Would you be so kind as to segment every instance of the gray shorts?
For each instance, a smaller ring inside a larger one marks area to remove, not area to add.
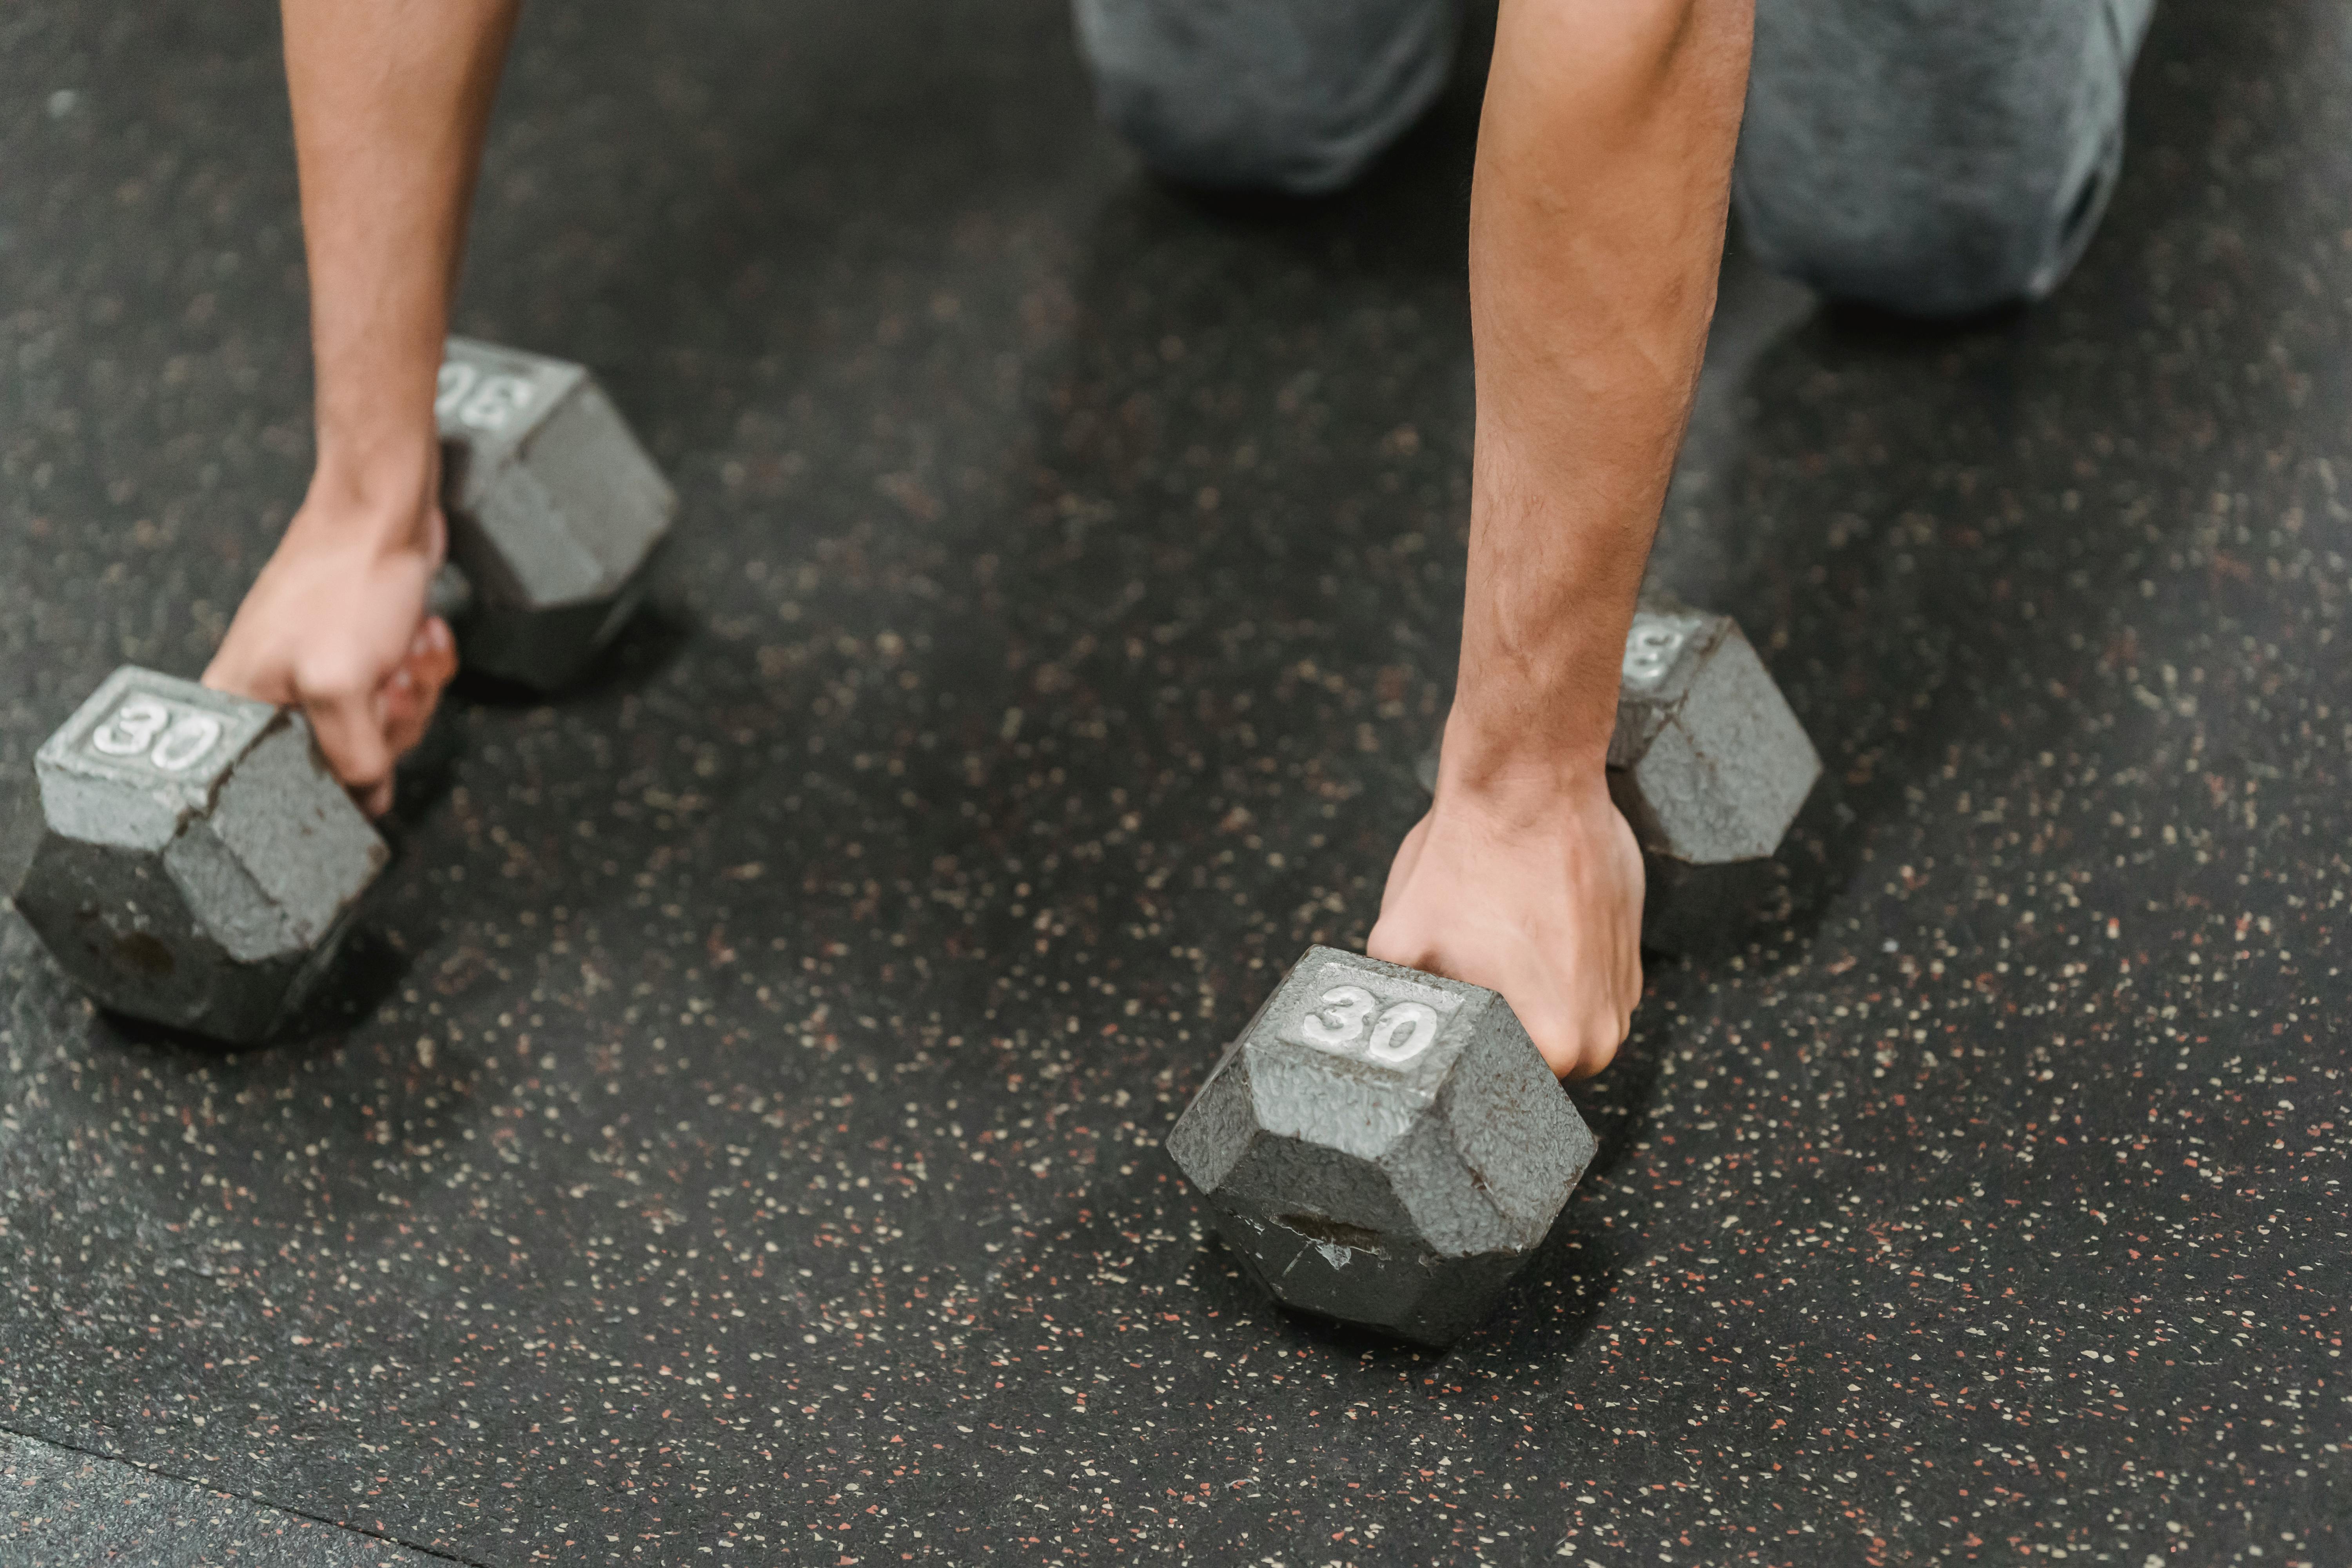
[[[1832,295],[1920,315],[1958,315],[2048,293],[2069,271],[2094,231],[2119,170],[2126,81],[2155,0],[1759,0],[1753,70],[1733,191],[1742,233],[1767,263]],[[1461,0],[1074,0],[1078,37],[1106,116],[1158,171],[1189,184],[1316,194],[1346,184],[1418,118],[1444,86],[1457,37]]]

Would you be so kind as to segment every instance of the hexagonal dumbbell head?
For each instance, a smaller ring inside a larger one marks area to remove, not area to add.
[[[361,895],[388,858],[385,847],[325,766],[300,716],[131,666],[118,669],[39,750],[35,763],[45,828],[14,900],[63,970],[102,1006],[233,1042],[258,1041],[289,1015],[332,956]]]
[[[1318,945],[1308,950],[1220,1062],[1167,1139],[1169,1152],[1206,1199],[1225,1242],[1286,1305],[1443,1347],[1476,1324],[1548,1231],[1593,1153],[1594,1140],[1502,996],[1488,990]]]
[[[586,370],[581,365],[452,336],[439,376],[436,410],[445,453],[444,499],[451,527],[450,552],[470,579],[473,602],[460,634],[468,667],[546,690],[572,679],[628,617],[643,595],[650,563],[677,510],[677,495]]]
[[[1607,757],[1611,792],[1645,848],[1680,861],[1705,866],[1772,855],[1819,775],[1821,763],[1801,724],[1743,634],[1728,616],[1697,612],[1662,594],[1645,595],[1628,635],[1615,727]]]

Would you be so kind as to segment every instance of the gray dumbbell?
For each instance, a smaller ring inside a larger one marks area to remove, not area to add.
[[[239,1044],[263,1039],[299,1005],[338,948],[362,895],[389,858],[387,848],[328,769],[301,715],[128,665],[119,669],[41,746],[35,762],[43,832],[14,895],[20,912],[65,971],[101,1006]]]
[[[444,508],[449,521],[451,566],[436,587],[436,612],[455,611],[464,663],[472,668],[547,691],[574,678],[630,616],[642,597],[652,562],[677,512],[676,494],[589,373],[578,364],[454,336],[447,340],[435,405],[444,451]]]
[[[257,1042],[283,1024],[331,963],[362,895],[389,858],[387,848],[330,773],[301,716],[131,666],[116,671],[43,746],[35,759],[43,830],[14,895],[19,910],[60,964],[101,1006],[233,1042]],[[436,392],[452,560],[433,585],[432,609],[457,621],[468,667],[548,689],[572,679],[633,612],[676,510],[676,495],[586,371],[574,363],[451,337]]]
[[[1727,904],[1735,886],[1745,887],[1780,844],[1822,771],[1818,753],[1759,657],[1731,617],[1692,609],[1661,592],[1644,593],[1631,626],[1622,662],[1615,727],[1607,755],[1608,786],[1646,854],[1651,885],[1644,922],[1648,940],[1675,934],[1706,912],[1690,906]],[[1424,788],[1435,787],[1438,754],[1433,746],[1418,770]]]
[[[1223,1058],[1166,1140],[1170,1154],[1205,1198],[1221,1235],[1263,1284],[1286,1305],[1442,1348],[1478,1323],[1547,1233],[1595,1152],[1594,1139],[1505,1000],[1493,991],[1318,945],[1309,949]]]
[[[1695,611],[1661,593],[1645,595],[1628,634],[1617,718],[1607,757],[1611,792],[1646,849],[1690,865],[1709,865],[1759,858],[1772,855],[1822,771],[1818,753],[1761,661],[1730,616]]]

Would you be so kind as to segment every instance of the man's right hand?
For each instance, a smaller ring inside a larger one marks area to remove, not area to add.
[[[448,625],[425,612],[426,590],[443,558],[446,526],[436,505],[412,524],[385,527],[319,499],[316,487],[243,602],[203,680],[210,687],[304,711],[331,768],[371,817],[392,805],[394,763],[424,736],[442,691],[458,666]]]
[[[1391,865],[1379,919],[1366,944],[1369,955],[1486,987],[1502,994],[1549,1067],[1562,1078],[1584,1078],[1608,1067],[1625,1037],[1643,985],[1638,942],[1644,889],[1643,862],[1633,834],[1612,800],[1597,761],[1582,771],[1570,764],[1535,788],[1478,787],[1457,776],[1442,780],[1433,807],[1405,837]]]

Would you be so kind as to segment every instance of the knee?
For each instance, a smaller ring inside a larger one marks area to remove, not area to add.
[[[2086,247],[2120,170],[2120,146],[2111,143],[2063,182],[1963,188],[1854,179],[1828,189],[1744,174],[1735,184],[1735,201],[1742,237],[1765,264],[1832,297],[1921,318],[1952,318],[2041,300],[2060,284]]]
[[[2044,297],[2063,280],[2092,237],[2120,169],[2125,86],[2139,29],[2116,24],[2131,0],[2070,6],[2034,0],[2031,20],[2002,27],[2002,5],[1984,5],[1959,37],[1912,20],[1905,36],[1874,35],[1846,4],[1787,1],[1759,15],[1758,61],[1735,178],[1735,201],[1745,238],[1766,263],[1832,296],[1913,315],[1948,318]]]
[[[1418,118],[1444,85],[1454,47],[1455,0],[1353,0],[1346,5],[1301,5],[1287,0],[1074,0],[1077,35],[1103,115],[1158,173],[1190,184],[1314,195],[1347,184]]]

